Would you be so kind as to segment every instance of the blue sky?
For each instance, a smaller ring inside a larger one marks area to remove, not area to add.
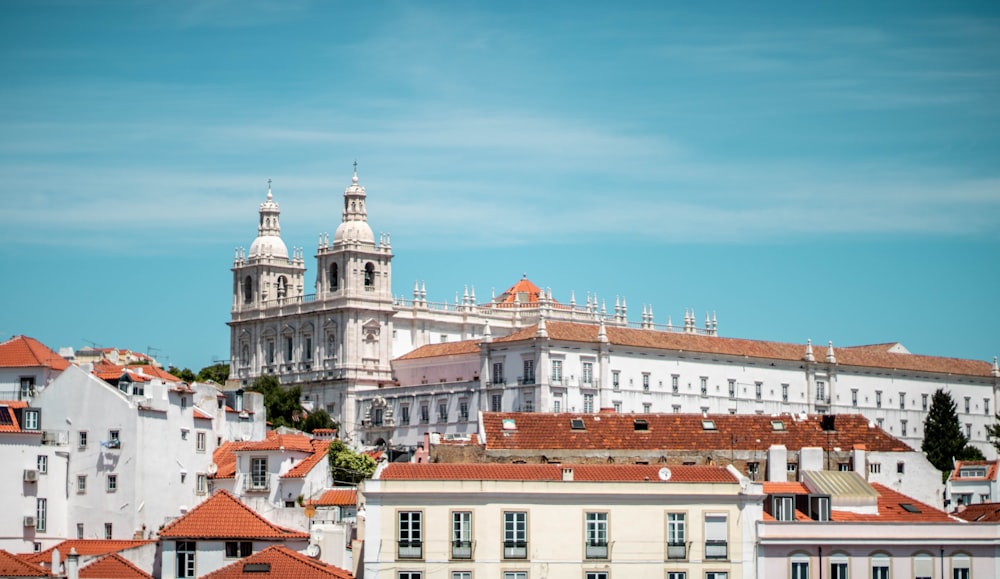
[[[283,236],[289,246],[304,247],[310,271],[319,232],[334,232],[354,159],[368,194],[371,227],[393,234],[395,293],[409,296],[415,279],[425,280],[430,300],[449,301],[468,284],[482,300],[526,274],[562,302],[595,291],[612,306],[616,294],[626,297],[632,320],[650,303],[659,322],[681,323],[685,308],[717,313],[722,336],[847,345],[899,341],[916,353],[990,360],[1000,352],[1000,273],[1000,7],[995,3],[710,3],[505,2],[85,1],[0,2],[0,182],[4,191],[0,245],[0,337],[29,334],[55,348],[93,343],[152,352],[168,363],[197,369],[227,356],[233,249],[250,246],[269,177],[282,210]]]

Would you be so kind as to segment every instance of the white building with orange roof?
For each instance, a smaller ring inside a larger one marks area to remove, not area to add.
[[[753,521],[761,519],[761,488],[732,469],[715,466],[466,464],[434,464],[392,463],[361,485],[365,512],[363,576],[367,578],[420,579],[435,577],[474,577],[478,579],[521,579],[544,577],[596,579],[684,577],[718,579],[736,579],[754,577]]]
[[[296,551],[305,550],[309,543],[309,533],[285,528],[275,524],[225,490],[218,490],[202,503],[160,530],[159,535],[162,544],[161,577],[191,578],[202,577],[238,560],[244,559],[273,545],[282,545]]]
[[[29,400],[39,388],[44,387],[70,365],[68,361],[37,340],[23,335],[17,335],[0,344],[0,400]]]
[[[285,577],[299,579],[353,579],[351,572],[345,569],[327,564],[279,545],[274,545],[254,554],[241,561],[234,562],[203,577],[203,579],[230,579],[266,577]]]
[[[22,556],[28,562],[39,565],[48,570],[55,576],[69,576],[75,564],[77,571],[82,567],[113,554],[148,574],[153,573],[156,563],[158,549],[155,540],[112,540],[90,539],[72,539],[60,542],[42,551]],[[70,560],[71,552],[76,554],[75,562]]]
[[[1000,502],[1000,461],[991,460],[989,461],[956,461],[955,467],[949,476],[947,483],[947,494],[951,506],[960,508],[975,504]]]

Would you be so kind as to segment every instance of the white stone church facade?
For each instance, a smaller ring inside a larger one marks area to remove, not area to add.
[[[967,435],[989,456],[993,454],[984,428],[995,419],[1000,368],[994,363],[910,354],[900,343],[840,348],[719,337],[714,317],[698,328],[693,314],[686,313],[682,326],[654,324],[652,311],[644,307],[640,323],[628,322],[626,302],[616,300],[612,313],[596,296],[587,296],[585,305],[559,303],[525,278],[502,294],[480,303],[467,289],[455,304],[427,302],[425,287],[414,285],[412,298],[395,297],[392,291],[392,248],[388,234],[376,240],[367,220],[366,193],[355,174],[345,192],[342,219],[332,238],[321,234],[317,249],[315,292],[305,293],[305,265],[301,248],[289,253],[280,235],[279,210],[270,190],[259,210],[258,235],[247,252],[238,249],[233,265],[233,301],[231,322],[231,379],[247,387],[258,375],[275,374],[284,385],[301,385],[306,407],[325,408],[341,425],[341,436],[354,444],[389,443],[414,446],[426,431],[461,437],[478,430],[478,410],[594,413],[603,408],[621,412],[790,413],[859,413],[919,449],[923,420],[930,397],[938,387],[951,392]]]

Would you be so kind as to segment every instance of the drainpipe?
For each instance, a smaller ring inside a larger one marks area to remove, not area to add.
[[[945,569],[944,550],[943,546],[941,547],[940,548],[940,559],[941,577],[945,579]]]
[[[823,579],[823,559],[822,548],[820,545],[818,548],[819,574],[819,579]]]

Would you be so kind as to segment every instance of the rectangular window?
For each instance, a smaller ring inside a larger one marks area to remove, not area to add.
[[[708,386],[708,378],[703,375],[700,379],[700,390],[701,396],[707,396]]]
[[[105,523],[104,527],[105,529],[105,540],[112,540],[113,538],[113,534],[112,532],[113,528],[112,523]]]
[[[35,391],[35,376],[29,376],[27,377],[20,377],[20,383],[19,400],[26,400],[34,395]]]
[[[553,383],[561,383],[562,377],[562,360],[552,360],[551,365],[551,379]]]
[[[830,579],[848,579],[848,562],[831,562],[830,567]]]
[[[492,368],[493,368],[492,381],[495,384],[504,384],[503,362],[494,362]]]
[[[872,579],[889,579],[889,563],[887,558],[881,557],[873,561],[872,572]]]
[[[398,579],[422,579],[422,573],[418,571],[401,571],[397,575]]]
[[[451,579],[472,579],[472,571],[453,571],[451,574]]]
[[[763,386],[762,382],[755,382],[755,399],[759,401],[760,400],[762,400],[762,386]]]
[[[728,520],[726,514],[705,514],[705,559],[728,559]]]
[[[667,571],[667,579],[687,579],[686,572],[682,571]]]
[[[422,549],[422,512],[418,511],[400,511],[398,515],[398,558],[412,558],[419,559],[423,558]]]
[[[901,431],[901,436],[905,437],[906,435],[907,437],[907,431],[908,421],[906,420],[902,420],[900,421]]]
[[[459,419],[464,422],[469,420],[469,404],[467,399],[461,399],[459,402]]]
[[[652,405],[651,403],[643,403],[643,413],[647,413],[645,414],[651,413],[651,409]]]
[[[585,548],[586,558],[591,559],[608,559],[608,513],[604,512],[591,512],[586,514],[585,520],[586,524]]]
[[[78,445],[80,449],[85,449],[87,446],[88,439],[87,435],[87,431],[80,431],[78,439],[79,443]]]
[[[503,579],[527,579],[527,572],[523,571],[506,571],[503,575]]]
[[[225,544],[225,557],[230,559],[243,558],[250,556],[252,553],[252,542],[248,541],[227,541]]]
[[[409,425],[410,419],[409,413],[410,409],[408,405],[404,405],[400,407],[400,419],[401,425]]]
[[[618,391],[620,388],[620,371],[614,370],[616,371],[612,371],[612,380],[613,390]]]
[[[265,457],[251,457],[250,485],[252,489],[259,490],[268,489],[269,485],[268,466],[268,459]]]
[[[523,398],[522,411],[527,412],[534,412],[534,407],[533,394],[529,392],[523,394]]]
[[[857,407],[858,405],[858,389],[852,389],[851,392],[852,407]]]
[[[823,521],[825,522],[830,520],[831,500],[829,496],[818,496],[814,495],[809,497],[810,511],[810,518],[817,521]]]
[[[971,399],[969,396],[965,396],[967,397],[964,397],[964,411],[966,414],[970,413]]]
[[[728,379],[728,393],[730,399],[736,399],[736,379]]]
[[[106,481],[106,491],[110,493],[112,492],[116,492],[118,488],[118,476],[115,474],[108,474]]]
[[[36,521],[35,528],[37,532],[45,532],[47,525],[47,498],[36,498]]]
[[[471,559],[472,553],[472,527],[471,525],[472,513],[468,511],[457,511],[452,513],[452,544],[451,557],[455,559]]]
[[[584,394],[583,399],[584,397],[583,412],[586,413],[592,413],[594,410],[594,396],[591,394]]]
[[[447,401],[438,401],[438,422],[448,422],[448,416]]]
[[[668,559],[686,559],[686,513],[668,513],[667,518],[667,555]]]
[[[107,447],[113,449],[121,449],[120,430],[109,430],[109,439]]]
[[[778,521],[790,522],[795,520],[795,505],[793,496],[772,496],[772,516]]]
[[[205,474],[199,473],[196,478],[196,494],[203,495],[207,493],[207,477]]]
[[[793,561],[791,564],[791,579],[810,579],[809,572],[809,563],[806,561]]]
[[[490,398],[490,410],[493,412],[502,412],[502,394],[492,394]]]
[[[816,381],[816,400],[822,402],[826,402],[825,391],[825,381]]]
[[[534,384],[535,380],[534,369],[534,359],[523,360],[523,384]]]
[[[420,424],[429,424],[429,405],[426,403],[422,403],[420,409]]]
[[[642,373],[642,384],[643,392],[650,392],[650,373]]]
[[[923,394],[921,395],[922,403],[921,401],[923,411],[927,411],[928,409],[928,394]]]
[[[84,529],[84,524],[82,523],[77,523],[77,539],[83,539],[85,534]]]
[[[747,462],[747,475],[750,480],[754,481],[758,480],[759,476],[759,462]]]
[[[900,409],[904,409],[904,411],[906,406],[905,403],[906,399],[905,398],[905,393],[900,391],[899,396],[899,405]]]
[[[40,429],[40,411],[36,409],[25,409],[23,412],[23,422],[22,429],[25,430],[36,431]]]
[[[584,385],[589,385],[593,383],[593,362],[582,362],[582,377]]]
[[[984,398],[983,401],[984,414],[988,416],[990,415],[990,399],[988,398]]]
[[[879,474],[881,471],[881,464],[876,462],[870,462],[869,465],[869,473],[872,474]]]
[[[728,579],[728,572],[713,571],[709,571],[705,573],[705,579]]]
[[[525,559],[527,556],[527,512],[512,512],[508,511],[503,513],[504,529],[504,559]]]
[[[788,402],[789,389],[789,385],[787,384],[783,384],[781,385],[782,391],[782,401],[784,402]],[[760,397],[758,394],[758,399],[760,399]]]
[[[311,361],[313,357],[312,346],[312,341],[311,336],[307,336],[305,339],[304,357],[306,361]]]
[[[195,563],[196,551],[196,543],[193,541],[176,541],[176,566],[175,573],[178,578],[190,578],[192,579],[196,577],[196,567]]]
[[[553,413],[557,413],[561,412],[561,400],[559,399],[554,399],[553,402]]]
[[[671,375],[671,389],[673,394],[677,394],[679,391],[679,375]]]
[[[622,403],[619,401],[614,401],[613,404],[614,412],[617,414],[621,414],[622,410]]]
[[[585,579],[609,579],[609,573],[602,571],[589,571],[585,573]]]
[[[876,419],[876,424],[880,429],[884,429],[884,419],[880,417]]]
[[[48,459],[47,455],[38,455],[36,461],[37,469],[40,474],[46,474],[47,472]]]
[[[881,408],[882,406],[882,391],[876,391],[876,408]]]
[[[206,440],[207,440],[205,432],[196,432],[196,448],[198,452],[205,452],[206,448]]]
[[[972,437],[972,424],[970,423],[966,423],[965,426],[965,435],[967,439],[971,439]]]
[[[81,475],[77,475],[77,494],[86,494],[87,490],[87,478],[85,474]]]

